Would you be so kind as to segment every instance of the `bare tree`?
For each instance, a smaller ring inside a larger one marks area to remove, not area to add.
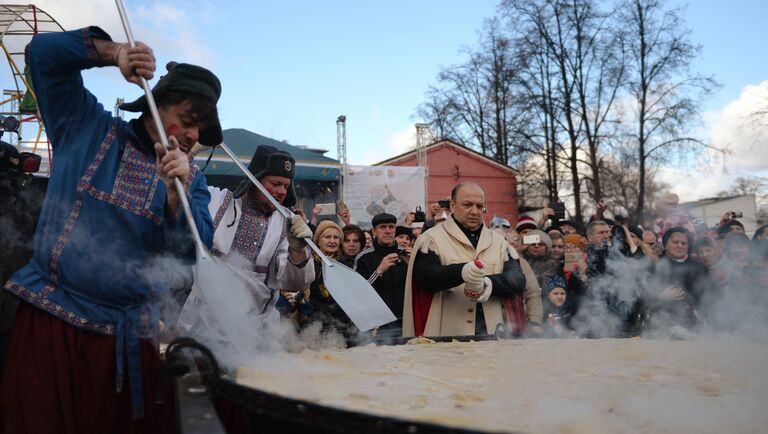
[[[615,205],[622,207],[627,210],[629,216],[636,216],[637,212],[639,193],[639,184],[640,174],[635,150],[625,146],[618,149],[613,149],[611,154],[606,154],[601,160],[600,169],[604,185],[603,196]],[[646,179],[644,197],[645,203],[652,203],[654,197],[671,186],[656,180],[657,170],[651,167],[645,174]],[[634,224],[647,225],[650,221],[633,220]]]
[[[531,123],[524,137],[524,141],[533,154],[539,155],[543,159],[546,171],[543,178],[537,176],[537,182],[543,183],[546,187],[546,196],[550,202],[559,201],[560,179],[559,174],[560,156],[564,154],[562,144],[559,139],[559,125],[558,121],[561,111],[555,95],[556,90],[559,86],[558,75],[551,57],[549,47],[539,33],[533,32],[521,31],[516,38],[517,52],[521,59],[520,63],[524,65],[519,75],[521,92],[527,97],[528,104],[523,109],[536,114],[535,122]],[[519,29],[519,23],[515,23],[510,26]]]
[[[551,62],[552,74],[557,77],[557,88],[553,89],[555,97],[550,101],[557,104],[558,116],[552,119],[556,121],[558,127],[566,133],[568,146],[568,165],[574,198],[575,213],[574,218],[582,222],[581,180],[579,174],[578,162],[580,146],[580,122],[575,106],[574,84],[568,63],[568,54],[573,35],[566,23],[566,8],[563,1],[555,0],[504,0],[499,8],[510,22],[510,26],[526,41],[539,44],[536,48],[540,54],[545,54]],[[538,86],[540,87],[545,81],[543,76]],[[530,88],[536,89],[538,84],[534,83]],[[541,92],[546,100],[546,89]],[[526,38],[526,34],[534,36]],[[537,64],[541,69],[541,62]]]
[[[558,156],[567,156],[566,164],[569,169],[575,208],[575,219],[582,220],[582,189],[586,187],[590,196],[596,200],[602,196],[600,164],[601,148],[606,140],[612,138],[614,129],[607,126],[616,124],[613,106],[620,93],[624,71],[622,41],[615,30],[612,11],[604,11],[596,0],[504,0],[500,8],[510,23],[509,27],[523,42],[518,46],[527,46],[528,72],[523,86],[538,103],[543,134],[546,166],[551,187],[557,188],[556,169]],[[581,166],[587,166],[587,176],[582,175]],[[562,143],[568,144],[564,153],[561,147]],[[563,138],[558,137],[557,131],[563,132]]]
[[[732,194],[735,195],[764,194],[768,187],[768,178],[756,176],[744,176],[742,177],[737,177],[731,189]]]
[[[437,131],[453,136],[461,143],[474,148],[494,159],[505,164],[522,164],[528,151],[525,147],[517,148],[518,138],[523,136],[523,126],[528,122],[531,116],[528,112],[518,109],[521,99],[514,88],[518,66],[512,52],[511,40],[503,34],[496,19],[486,20],[478,50],[466,50],[469,59],[462,64],[442,69],[438,75],[439,87],[431,87],[427,94],[428,100],[417,109],[417,113]]]
[[[566,22],[573,32],[572,46],[567,61],[573,80],[576,97],[576,105],[581,121],[581,129],[586,146],[587,162],[591,173],[590,194],[595,202],[603,196],[601,177],[601,158],[604,142],[613,137],[613,129],[606,128],[617,123],[613,107],[623,83],[624,71],[624,61],[622,41],[618,36],[612,19],[613,11],[601,11],[593,0],[570,0],[567,9]]]
[[[647,175],[652,164],[675,155],[680,156],[693,149],[700,149],[707,145],[700,139],[688,134],[692,124],[699,119],[699,98],[717,86],[713,78],[690,72],[689,68],[692,61],[700,52],[700,47],[689,42],[689,32],[684,26],[681,9],[666,9],[664,0],[632,0],[623,5],[619,14],[619,20],[625,30],[623,37],[624,44],[627,49],[629,74],[628,89],[634,101],[634,112],[632,140],[637,147],[639,177],[638,204],[635,213],[636,221],[646,214],[646,203]]]
[[[467,140],[460,127],[462,122],[458,119],[458,109],[452,99],[443,90],[431,85],[425,94],[426,100],[417,108],[416,117],[422,120],[428,120],[433,135],[439,139],[449,139],[455,142],[466,146]]]
[[[596,200],[605,195],[621,198],[622,205],[631,210],[635,221],[641,222],[657,186],[652,180],[658,165],[667,158],[690,156],[688,152],[708,145],[688,133],[699,118],[699,100],[716,86],[714,79],[689,72],[690,64],[701,49],[688,41],[689,34],[683,26],[680,9],[666,9],[663,0],[628,0],[612,10],[601,0],[500,0],[499,18],[486,21],[477,49],[469,50],[466,63],[443,69],[438,76],[439,85],[427,91],[427,100],[417,111],[442,136],[448,136],[497,160],[518,167],[527,179],[520,183],[522,190],[532,201],[545,197],[550,201],[566,198],[572,199],[575,220],[584,222],[585,194]],[[626,97],[630,101],[631,120],[616,102]]]

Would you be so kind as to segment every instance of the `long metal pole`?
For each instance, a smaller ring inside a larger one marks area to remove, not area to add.
[[[287,219],[291,219],[294,215],[292,211],[280,204],[266,189],[261,183],[239,159],[235,153],[223,142],[218,145],[224,151],[251,182],[266,197],[279,213]],[[327,257],[311,239],[305,239],[306,243],[313,251],[315,253],[324,260],[329,262]]]
[[[310,238],[305,240],[312,251],[320,257],[323,263],[323,277],[333,297],[356,326],[362,331],[366,331],[378,326],[393,322],[396,318],[369,282],[356,272],[328,258]],[[223,149],[236,165],[271,203],[280,214],[287,218],[293,217],[293,213],[275,200],[274,198],[237,157],[224,142],[218,145]]]
[[[193,217],[183,184],[179,178],[174,178],[173,182],[180,200],[182,208],[188,223],[189,228],[197,248],[198,254],[200,259],[206,259],[208,255],[197,228]],[[150,87],[148,82],[144,77],[140,77],[152,117],[162,144],[167,152],[170,150],[170,145],[165,131]],[[122,0],[116,0],[118,11],[129,43],[132,48],[136,46],[133,35]]]

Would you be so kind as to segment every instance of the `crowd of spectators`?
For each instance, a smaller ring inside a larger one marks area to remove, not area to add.
[[[595,204],[596,211],[584,227],[570,220],[553,221],[551,209],[544,208],[544,218],[538,220],[522,214],[514,224],[498,215],[483,223],[486,228],[501,235],[519,263],[525,262],[531,269],[535,287],[540,291],[542,318],[527,318],[526,335],[551,337],[626,337],[640,334],[679,337],[703,327],[728,332],[747,326],[753,321],[768,322],[768,225],[761,226],[750,239],[744,232],[744,225],[731,213],[726,213],[717,226],[708,227],[678,208],[676,195],[668,194],[658,202],[658,213],[651,228],[639,227],[621,216],[605,217],[607,206],[602,200]],[[433,205],[421,219],[411,212],[399,226],[395,216],[383,213],[373,217],[370,231],[349,223],[349,213],[338,215],[343,228],[328,220],[317,221],[317,215],[312,215],[316,240],[325,253],[364,276],[396,315],[397,321],[372,333],[390,337],[401,336],[408,263],[415,261],[412,249],[419,236],[452,218],[453,198]],[[283,292],[280,305],[284,315],[299,319],[299,327],[319,320],[325,329],[332,329],[350,336],[357,332],[347,317],[335,304],[322,283],[321,267],[316,266],[317,279],[304,297]],[[493,333],[493,323],[485,330],[478,326],[476,334]],[[481,311],[486,302],[477,302],[477,311]],[[329,242],[324,241],[329,231],[333,233]],[[485,321],[478,312],[478,325]],[[526,311],[532,308],[522,302]],[[416,303],[408,298],[405,303]]]

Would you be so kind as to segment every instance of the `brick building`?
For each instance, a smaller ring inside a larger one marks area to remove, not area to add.
[[[494,214],[505,218],[512,222],[517,221],[518,209],[517,186],[517,171],[509,167],[468,148],[449,140],[442,140],[426,146],[427,162],[427,203],[431,204],[440,199],[449,198],[452,187],[457,183],[463,181],[473,181],[485,188],[488,211],[484,220],[488,223]],[[403,166],[417,166],[416,150],[408,152],[380,162],[374,165]]]

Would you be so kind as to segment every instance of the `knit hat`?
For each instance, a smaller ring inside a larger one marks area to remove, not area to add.
[[[524,215],[519,218],[514,229],[519,232],[522,230],[529,229],[535,230],[539,228],[538,227],[535,221],[532,217]]]
[[[559,275],[552,275],[544,277],[544,284],[542,290],[544,296],[548,295],[554,288],[561,288],[566,289],[566,283],[564,277]]]
[[[260,145],[257,148],[249,164],[248,168],[255,178],[259,180],[265,176],[270,175],[291,178],[291,182],[282,205],[286,207],[290,207],[296,204],[296,196],[293,179],[295,174],[295,159],[287,152],[281,151],[274,147],[266,145]],[[248,178],[244,178],[232,195],[236,198],[240,197],[246,193],[248,189],[252,187],[252,183]]]
[[[318,223],[313,236],[313,240],[317,245],[319,242],[319,240],[325,231],[329,229],[333,229],[337,231],[339,235],[340,239],[343,239],[343,233],[342,229],[339,225],[334,222],[330,220],[323,220]]]
[[[581,235],[577,234],[568,234],[563,237],[564,244],[570,244],[578,246],[582,251],[586,250],[587,246],[587,242],[586,238]]]
[[[545,244],[547,253],[548,252],[550,252],[552,247],[552,243],[551,239],[548,234],[542,231],[537,229],[532,231],[527,234],[527,236],[536,235],[538,235],[541,243]]]
[[[152,94],[156,98],[164,92],[171,92],[198,95],[210,100],[215,106],[221,94],[221,84],[218,78],[210,71],[200,66],[183,63],[169,62],[166,66],[167,74],[161,77],[152,90]],[[215,146],[223,142],[223,134],[217,113],[209,124],[200,130],[198,142],[206,146]],[[131,112],[149,112],[149,105],[144,94],[132,102],[120,104],[120,109]]]
[[[409,228],[404,226],[397,226],[395,232],[395,236],[406,235],[412,240],[414,239],[413,231]]]

